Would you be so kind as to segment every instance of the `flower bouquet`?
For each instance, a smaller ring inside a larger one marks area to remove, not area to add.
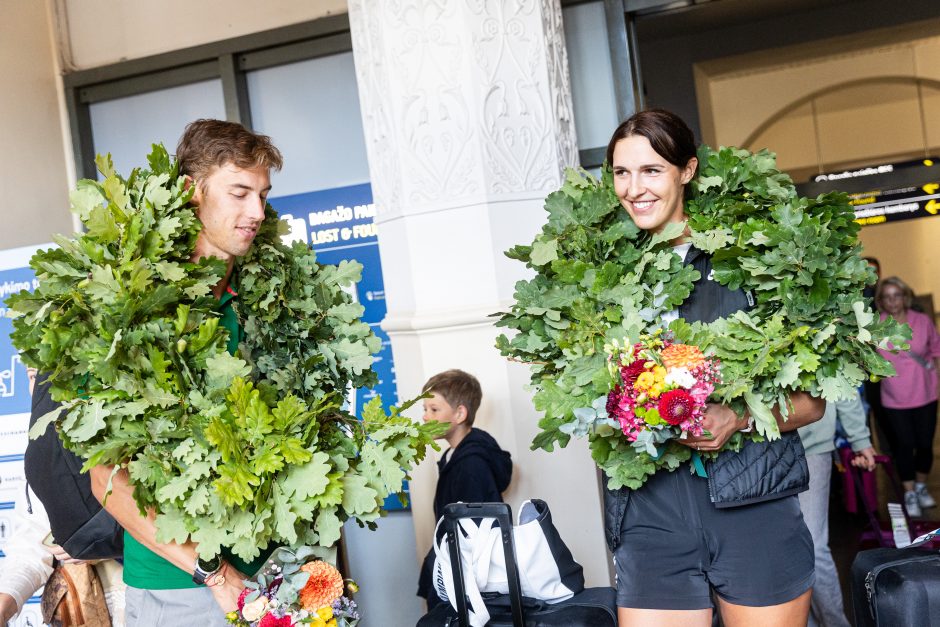
[[[604,346],[608,361],[603,384],[606,393],[592,401],[591,407],[577,407],[572,410],[573,419],[561,425],[558,430],[570,436],[587,437],[592,440],[592,456],[605,472],[615,464],[629,479],[633,488],[639,487],[658,469],[674,470],[685,460],[692,460],[692,470],[704,476],[705,471],[700,454],[673,440],[689,436],[708,435],[702,423],[708,399],[722,382],[719,359],[707,356],[696,346],[676,342],[660,329],[650,335],[640,335],[637,342],[612,340]]]
[[[708,399],[721,379],[718,361],[705,356],[699,348],[663,338],[660,331],[652,335],[641,336],[639,341],[633,344],[628,341],[621,345],[615,340],[605,347],[609,355],[608,368],[614,380],[613,387],[606,397],[605,409],[609,418],[616,421],[620,429],[636,450],[657,458],[660,454],[657,446],[671,439],[704,434],[704,413]]]
[[[259,574],[252,580],[245,581],[246,587],[238,599],[238,608],[227,615],[228,623],[241,627],[290,627],[294,625],[308,625],[312,627],[353,627],[359,623],[360,618],[355,601],[344,595],[346,589],[353,593],[358,589],[352,580],[345,580],[335,567],[318,557],[316,548],[305,546],[295,550],[285,548],[277,549]]]

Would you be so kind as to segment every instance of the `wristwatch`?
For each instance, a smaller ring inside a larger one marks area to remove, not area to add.
[[[195,563],[194,570],[192,578],[193,582],[199,585],[204,585],[207,579],[219,571],[222,565],[222,558],[217,555],[207,560],[197,556]]]

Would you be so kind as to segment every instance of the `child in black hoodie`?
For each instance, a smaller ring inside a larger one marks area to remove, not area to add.
[[[435,520],[440,520],[445,505],[456,502],[502,502],[502,493],[509,485],[512,472],[512,463],[509,453],[501,449],[495,439],[484,431],[472,426],[482,398],[481,386],[474,376],[460,370],[453,369],[435,375],[424,384],[423,392],[433,395],[424,401],[424,422],[434,420],[452,425],[444,436],[450,446],[438,463],[439,477],[433,504]],[[424,563],[419,581],[418,595],[427,599],[429,609],[441,602],[431,586],[434,552],[432,548]]]

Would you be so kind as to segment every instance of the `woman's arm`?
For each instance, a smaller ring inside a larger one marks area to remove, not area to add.
[[[119,524],[139,542],[185,572],[193,572],[196,556],[195,545],[188,543],[183,545],[174,543],[162,544],[156,541],[155,513],[149,510],[146,516],[142,515],[133,497],[133,489],[126,469],[121,469],[111,477],[113,466],[98,466],[89,470],[92,492]],[[111,493],[107,494],[108,480],[111,479]]]
[[[940,334],[938,331],[933,318],[926,314],[921,313],[917,331],[911,330],[915,333],[922,332],[925,336],[925,344],[924,357],[933,360],[936,364],[940,359]]]
[[[717,451],[728,441],[735,432],[746,429],[749,424],[749,413],[739,416],[728,406],[709,403],[703,423],[706,433],[699,437],[690,437],[679,441],[686,445],[701,451]],[[791,393],[789,397],[790,406],[786,420],[784,420],[779,407],[774,407],[773,412],[781,432],[792,431],[820,419],[825,411],[825,401],[801,391]]]
[[[790,394],[789,399],[791,406],[785,421],[782,416],[779,407],[774,407],[773,412],[781,432],[788,432],[817,421],[822,417],[825,411],[825,401],[820,398],[814,397],[805,392],[799,391]]]
[[[842,425],[852,449],[857,452],[871,447],[871,435],[867,423],[867,417],[860,397],[857,393],[854,399],[843,401],[838,401],[834,403],[838,420]]]

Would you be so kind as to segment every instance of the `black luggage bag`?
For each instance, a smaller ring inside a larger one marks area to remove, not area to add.
[[[904,548],[880,548],[859,552],[852,565],[851,582],[855,623],[857,627],[940,627],[940,552],[926,547],[931,538]]]
[[[609,587],[587,588],[566,601],[551,604],[522,597],[512,532],[512,518],[510,506],[504,503],[454,503],[444,508],[444,525],[451,561],[457,600],[457,611],[448,603],[440,604],[419,620],[416,627],[466,627],[470,625],[459,548],[458,521],[463,518],[494,518],[500,527],[509,586],[509,594],[484,594],[484,600],[491,617],[486,627],[617,627],[615,590]]]

